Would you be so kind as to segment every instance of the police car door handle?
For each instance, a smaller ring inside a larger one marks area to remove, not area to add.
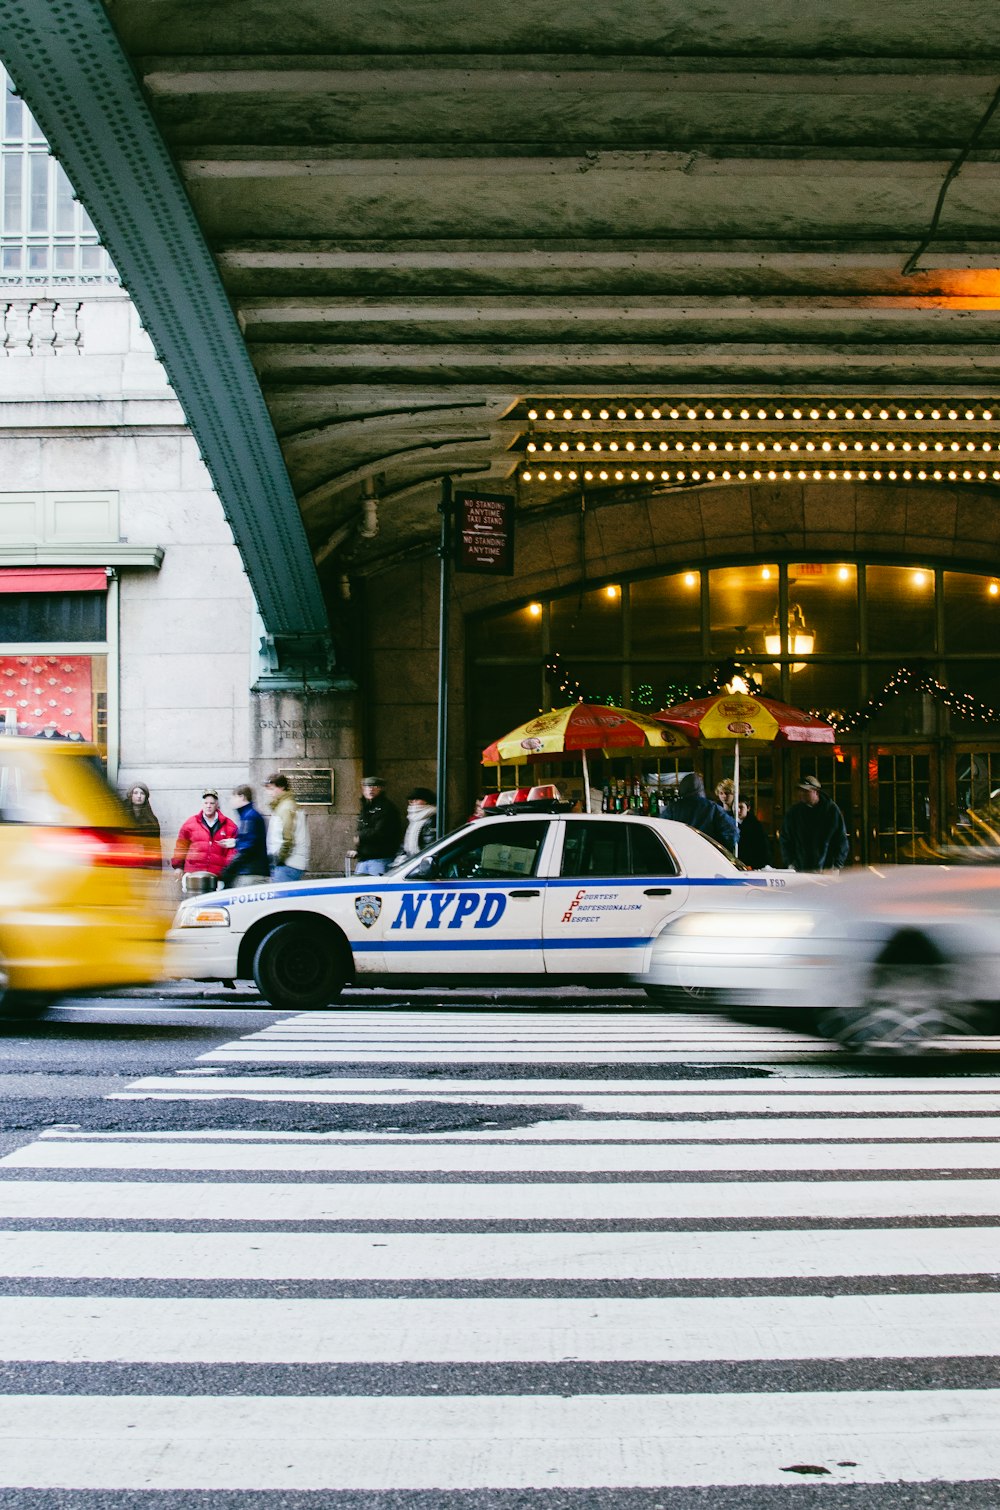
[[[668,887],[656,887],[643,890],[645,895],[651,897],[667,896],[672,894],[672,888]]]
[[[522,890],[512,890],[509,894],[511,898],[520,899],[538,897],[541,892],[537,889],[526,889]]]

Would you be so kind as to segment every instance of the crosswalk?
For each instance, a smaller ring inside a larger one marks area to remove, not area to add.
[[[128,1505],[265,1505],[420,1509],[788,1506],[790,1510],[1000,1504],[1000,1078],[986,1056],[975,1070],[861,1066],[803,1034],[706,1015],[634,1013],[599,1004],[592,1010],[377,1008],[303,1014],[231,1041],[172,1075],[149,1075],[107,1100],[93,1125],[55,1128],[0,1161],[0,1505],[64,1504],[63,1495],[126,1495]]]

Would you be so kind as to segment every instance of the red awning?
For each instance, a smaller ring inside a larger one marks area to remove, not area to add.
[[[107,573],[104,567],[13,567],[0,569],[0,593],[106,591],[108,582]]]

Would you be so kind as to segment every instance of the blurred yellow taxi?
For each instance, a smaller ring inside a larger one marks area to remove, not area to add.
[[[168,920],[159,843],[139,831],[105,780],[95,748],[82,742],[0,736],[0,1019],[36,1016],[58,994],[152,982],[162,977],[162,946]]]

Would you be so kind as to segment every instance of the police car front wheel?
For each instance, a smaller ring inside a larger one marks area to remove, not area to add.
[[[316,925],[298,921],[289,921],[277,925],[263,938],[254,955],[253,976],[259,991],[272,1005],[280,1009],[305,1010],[326,1006],[339,995],[345,983],[345,974],[333,943]]]

